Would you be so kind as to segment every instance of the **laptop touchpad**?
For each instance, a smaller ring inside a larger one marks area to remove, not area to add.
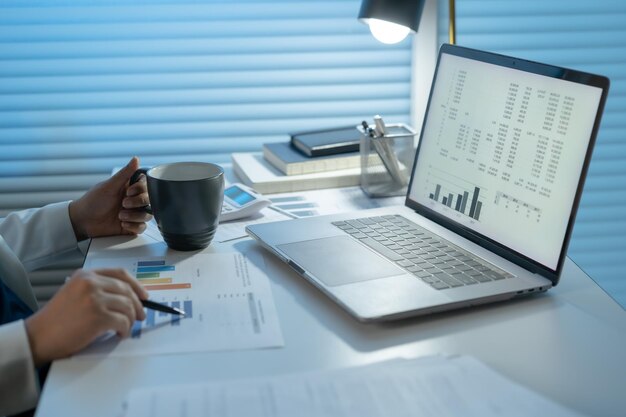
[[[336,286],[351,283],[405,274],[406,272],[391,262],[347,236],[332,237],[279,245],[277,247],[303,269],[321,281],[328,286]]]

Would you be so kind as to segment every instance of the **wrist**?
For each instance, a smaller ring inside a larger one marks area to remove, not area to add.
[[[77,241],[80,241],[88,238],[89,237],[83,225],[80,214],[79,201],[71,201],[69,205],[69,215],[71,224]]]
[[[25,320],[25,326],[30,348],[31,354],[35,367],[38,367],[50,361],[46,356],[43,351],[43,344],[41,340],[42,333],[41,328],[38,324],[38,318],[36,313],[35,315],[31,316]]]

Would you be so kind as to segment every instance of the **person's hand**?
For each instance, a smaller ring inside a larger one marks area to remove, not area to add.
[[[151,221],[152,216],[146,212],[135,209],[149,205],[149,200],[145,176],[141,175],[139,182],[129,186],[129,180],[133,174],[139,167],[139,159],[134,156],[127,165],[109,179],[96,185],[80,198],[70,203],[69,210],[70,217],[77,240],[82,240],[89,237],[109,236],[122,234],[127,235],[141,234],[146,228],[145,222]]]
[[[147,299],[147,292],[124,269],[101,269],[97,270],[77,270],[53,298],[41,309],[25,321],[34,363],[38,366],[56,359],[64,358],[81,350],[106,331],[113,330],[121,337],[127,337],[135,320],[145,320],[145,313],[139,299]]]

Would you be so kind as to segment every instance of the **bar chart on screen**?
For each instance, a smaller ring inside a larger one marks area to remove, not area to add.
[[[184,317],[145,308],[146,320],[135,322],[128,338],[121,340],[115,336],[99,341],[88,348],[81,354],[136,355],[275,347],[284,345],[268,278],[265,274],[263,257],[259,252],[198,254],[190,256],[171,251],[166,257],[138,259],[131,258],[91,259],[85,266],[89,268],[120,267],[125,269],[147,288],[150,300],[185,311]]]
[[[486,190],[479,185],[441,170],[431,167],[428,179],[428,183],[431,189],[427,191],[429,199],[437,202],[447,207],[476,221],[480,220],[484,205],[486,194]]]

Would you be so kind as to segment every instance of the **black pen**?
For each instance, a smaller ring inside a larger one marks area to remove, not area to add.
[[[366,121],[362,121],[362,125],[364,132],[364,133],[369,134],[369,135],[371,138],[375,138],[375,131],[370,127],[369,126]]]
[[[183,310],[148,300],[141,300],[142,305],[147,308],[159,311],[176,315],[180,315],[185,316],[185,312]]]

